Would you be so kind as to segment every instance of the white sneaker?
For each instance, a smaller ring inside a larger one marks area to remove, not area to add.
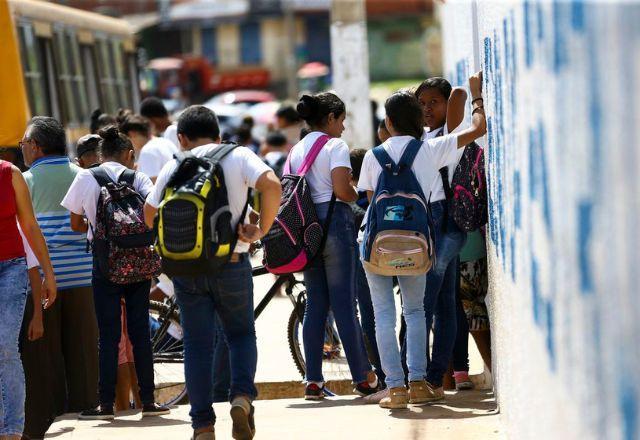
[[[389,388],[385,388],[385,389],[379,391],[375,393],[362,398],[362,399],[365,403],[366,404],[377,404],[384,398],[389,396]]]

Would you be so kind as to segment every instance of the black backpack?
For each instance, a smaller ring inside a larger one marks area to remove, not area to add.
[[[169,276],[189,276],[214,275],[230,258],[237,241],[237,233],[231,226],[231,213],[228,200],[228,193],[220,161],[239,145],[226,142],[201,158],[195,157],[191,152],[181,153],[177,157],[179,164],[166,185],[155,222],[155,229],[157,234],[156,248],[162,259],[162,271]],[[247,204],[239,220],[246,216]]]

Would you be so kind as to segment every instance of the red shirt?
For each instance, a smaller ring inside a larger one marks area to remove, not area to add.
[[[16,210],[17,212],[15,193],[12,182],[12,167],[10,163],[0,159],[0,261],[3,261],[25,256],[25,253],[22,241],[17,225]]]

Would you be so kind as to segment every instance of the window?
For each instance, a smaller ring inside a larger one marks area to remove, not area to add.
[[[18,29],[18,34],[20,45],[23,71],[31,113],[33,115],[49,115],[51,111],[50,104],[48,97],[47,84],[45,80],[45,67],[42,56],[43,54],[39,41],[34,34],[32,25],[28,23],[21,23]]]
[[[99,85],[99,80],[97,74],[96,58],[94,46],[90,45],[80,45],[80,51],[82,56],[81,58],[83,62],[85,75],[87,92],[90,105],[90,111],[93,111],[101,106],[99,90],[98,83]]]
[[[241,39],[241,60],[243,64],[260,64],[262,57],[261,50],[260,31],[261,33],[260,23],[256,22],[243,23],[240,27]]]
[[[77,122],[88,122],[91,110],[89,104],[87,93],[85,72],[81,62],[79,44],[74,31],[70,29],[66,31],[65,40],[69,56],[68,60],[69,66],[69,71],[71,78],[71,87],[74,97],[75,108],[78,113],[78,117]]]
[[[215,65],[217,62],[217,39],[216,28],[211,27],[201,29],[201,40],[202,54],[211,64]]]
[[[120,107],[127,108],[131,108],[131,102],[129,90],[129,82],[124,59],[123,48],[122,42],[118,40],[111,40],[111,46],[113,59],[113,63],[115,75],[115,82],[119,98],[118,102]]]
[[[54,38],[53,43],[56,65],[58,76],[58,81],[61,98],[64,117],[64,123],[74,123],[80,120],[79,110],[74,96],[73,83],[73,72],[70,70],[69,59],[71,55],[68,50],[68,46],[65,41],[65,35],[64,30],[59,29],[54,32]]]
[[[109,42],[104,38],[100,38],[96,40],[98,53],[99,79],[102,98],[102,103],[105,107],[102,111],[109,112],[115,112],[118,107],[118,97],[115,78],[113,60],[113,54],[110,49]]]

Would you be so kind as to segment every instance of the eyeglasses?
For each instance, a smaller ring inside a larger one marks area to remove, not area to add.
[[[31,139],[25,139],[24,141],[20,141],[18,142],[18,146],[22,149],[24,148],[25,144],[32,141]]]

